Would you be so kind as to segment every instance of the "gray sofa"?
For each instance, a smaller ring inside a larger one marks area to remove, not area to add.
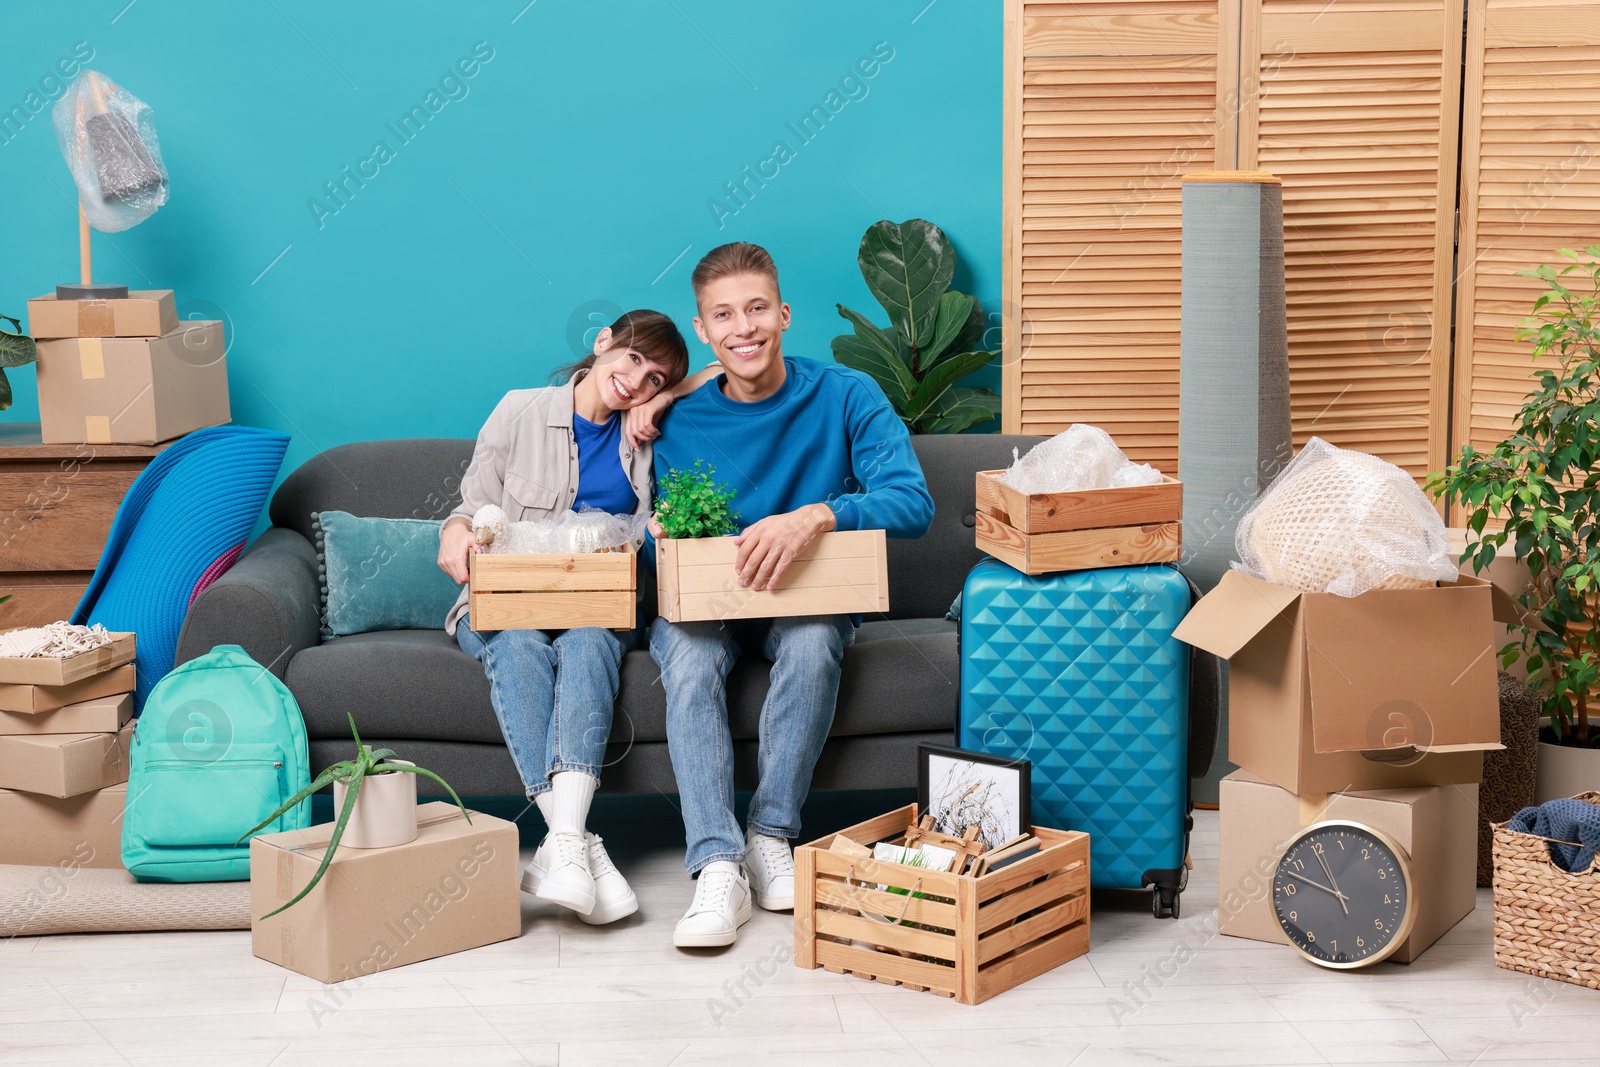
[[[406,439],[347,444],[320,454],[287,476],[270,501],[271,525],[232,568],[192,603],[181,633],[175,662],[187,662],[219,644],[239,644],[287,684],[305,715],[314,772],[352,753],[346,712],[353,712],[366,740],[389,747],[443,775],[464,796],[519,796],[523,789],[500,733],[482,668],[441,629],[376,632],[323,641],[319,635],[317,563],[312,540],[312,514],[327,509],[367,516],[441,518],[453,509],[474,442],[468,439]],[[918,742],[951,743],[959,691],[956,625],[943,617],[979,555],[974,543],[974,471],[1009,465],[1014,445],[1027,450],[1038,438],[995,435],[914,437],[913,442],[937,509],[930,530],[922,539],[888,541],[890,613],[866,617],[844,661],[837,713],[812,786],[825,791],[915,786]],[[664,696],[655,664],[643,649],[626,654],[602,792],[677,792],[666,745]],[[728,680],[728,701],[736,752],[737,788],[753,789],[758,715],[768,684],[769,664],[745,657]],[[418,780],[424,794],[437,791],[426,778]]]

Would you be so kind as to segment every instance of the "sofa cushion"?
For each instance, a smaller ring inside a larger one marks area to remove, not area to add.
[[[311,738],[348,738],[347,711],[353,713],[364,736],[494,743],[503,741],[481,666],[441,630],[400,630],[351,635],[299,652],[289,664],[287,683],[298,699]],[[942,619],[866,621],[846,654],[832,736],[853,736],[952,729],[959,691],[955,625]],[[645,650],[628,652],[621,667],[621,693],[612,729],[613,743],[665,741],[665,696],[655,664]],[[742,657],[729,678],[728,691],[733,734],[737,738],[755,738],[771,666],[758,658]]]
[[[320,583],[321,625],[324,638],[385,630],[422,628],[440,625],[458,598],[460,586],[438,566],[441,522],[432,520],[398,519],[354,516],[342,511],[326,510],[313,515]]]

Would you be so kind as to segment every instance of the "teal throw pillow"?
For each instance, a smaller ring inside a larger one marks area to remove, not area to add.
[[[321,617],[323,638],[384,630],[441,628],[461,589],[437,564],[440,521],[359,517],[340,511],[323,511],[313,516],[321,589]]]

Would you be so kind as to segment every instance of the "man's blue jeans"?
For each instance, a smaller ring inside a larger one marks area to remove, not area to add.
[[[491,687],[491,701],[514,762],[530,798],[551,788],[549,776],[558,771],[581,771],[599,779],[612,721],[622,655],[636,644],[637,632],[586,627],[561,631],[507,630],[479,633],[471,629],[469,616],[462,616],[455,631],[460,647],[482,663]]]
[[[773,663],[770,687],[759,717],[758,785],[747,815],[750,830],[791,840],[800,834],[800,810],[834,715],[844,651],[856,636],[852,618],[842,615],[674,624],[657,617],[650,632],[650,651],[659,666],[666,695],[669,752],[679,789],[687,841],[686,867],[692,876],[712,861],[743,861],[744,837],[735,818],[733,748],[726,704],[726,679],[740,652],[761,655]]]

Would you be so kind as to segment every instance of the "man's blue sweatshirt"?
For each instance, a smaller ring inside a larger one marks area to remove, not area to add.
[[[884,529],[890,537],[915,538],[926,533],[933,515],[932,499],[906,429],[877,384],[868,375],[833,363],[785,358],[786,381],[772,396],[757,402],[739,402],[724,395],[716,378],[668,408],[654,452],[654,469],[658,483],[671,469],[689,469],[697,458],[714,467],[716,479],[737,490],[733,504],[743,526],[814,503],[827,503],[835,513],[837,530]]]

